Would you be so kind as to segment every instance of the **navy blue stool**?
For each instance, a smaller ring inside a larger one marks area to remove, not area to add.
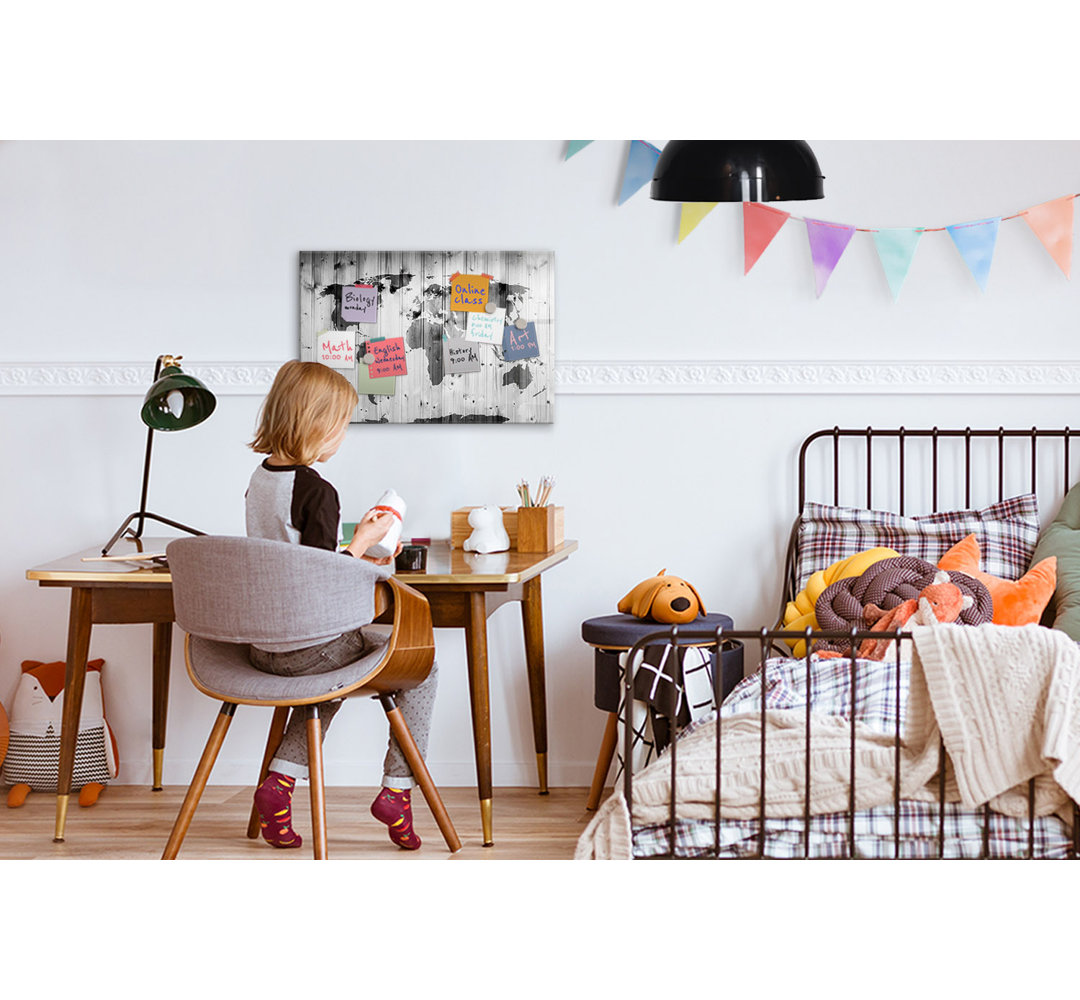
[[[628,614],[615,614],[587,619],[581,626],[582,639],[594,648],[594,704],[608,715],[586,808],[593,811],[597,808],[616,748],[618,716],[623,683],[619,655],[629,650],[646,634],[670,627],[651,620],[644,620]],[[726,697],[743,676],[742,643],[730,641],[721,652],[721,698]],[[679,629],[708,629],[714,633],[717,628],[728,630],[734,627],[732,618],[723,614],[706,614]],[[649,645],[664,645],[667,641],[666,636]],[[716,655],[714,651],[711,668],[716,670]]]

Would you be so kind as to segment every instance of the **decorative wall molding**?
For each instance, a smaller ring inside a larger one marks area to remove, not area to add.
[[[144,395],[153,377],[154,361],[130,363],[0,363],[0,395]],[[269,388],[276,372],[283,361],[265,363],[242,363],[222,362],[209,365],[183,365],[184,371],[200,379],[218,395],[264,395]]]
[[[1080,392],[1080,361],[954,363],[906,361],[865,363],[856,362],[686,361],[556,361],[556,392],[567,395],[756,394],[942,393],[947,394],[1056,394]],[[0,368],[0,395],[143,395],[153,374],[153,363],[1,363]],[[183,366],[219,395],[265,395],[282,361],[249,363],[220,362],[216,364]]]
[[[871,363],[849,362],[688,361],[672,362],[559,362],[556,385],[559,394],[848,394],[979,393],[1054,394],[1080,391],[1080,362],[1021,363],[1008,361],[961,363],[890,361]]]

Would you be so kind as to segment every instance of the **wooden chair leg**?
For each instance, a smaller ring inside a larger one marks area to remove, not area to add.
[[[461,849],[461,843],[452,822],[409,729],[399,709],[391,696],[384,694],[379,697],[387,716],[391,730],[419,786],[451,853],[455,853]]]
[[[594,810],[598,808],[606,777],[611,765],[617,742],[617,712],[609,713],[602,741],[586,806],[586,810]]]
[[[269,765],[281,744],[290,709],[286,706],[275,708],[272,719],[258,781],[256,787],[260,786],[269,773]],[[253,803],[250,815],[247,833],[248,839],[258,839],[260,831],[260,822],[257,810]]]
[[[327,842],[322,744],[322,729],[318,705],[308,705],[306,709],[306,719],[309,777],[313,831],[314,860],[323,860],[327,858]]]
[[[176,858],[223,742],[235,712],[236,705],[227,702],[222,705],[195,772],[162,857],[163,860],[171,860]]]

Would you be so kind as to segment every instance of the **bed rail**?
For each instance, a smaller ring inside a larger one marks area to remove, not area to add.
[[[1004,500],[1009,489],[1021,489],[1060,501],[1072,484],[1070,441],[1080,436],[1080,429],[999,428],[873,428],[841,428],[837,426],[812,433],[803,441],[798,454],[798,507],[787,545],[777,624],[782,623],[786,604],[797,594],[798,521],[808,499],[835,505],[855,505],[907,514],[909,493],[919,488],[927,503],[915,513],[936,513],[954,506],[969,507]]]
[[[887,633],[853,629],[848,631],[787,631],[775,629],[746,630],[728,629],[704,630],[686,626],[670,626],[645,635],[628,651],[624,676],[624,750],[623,793],[633,829],[633,727],[630,719],[634,697],[632,666],[647,647],[667,640],[670,647],[714,645],[718,651],[727,640],[742,641],[748,650],[756,642],[758,653],[758,670],[761,686],[761,738],[756,853],[758,860],[766,857],[767,747],[765,716],[767,705],[767,680],[766,661],[777,642],[805,641],[807,651],[804,657],[807,674],[805,757],[802,849],[804,858],[810,858],[811,774],[812,645],[818,641],[847,641],[851,652],[842,658],[848,662],[851,701],[850,738],[851,771],[848,778],[847,835],[847,858],[857,858],[855,825],[857,777],[856,768],[856,695],[858,691],[860,662],[855,655],[858,644],[866,639],[894,638],[895,676],[896,720],[893,742],[893,858],[902,857],[901,808],[901,662],[912,633],[899,630]],[[673,738],[666,753],[671,783],[667,825],[668,851],[655,857],[674,859],[680,856],[676,848],[676,775],[680,739]],[[946,857],[945,743],[939,741],[937,778],[937,858]],[[721,859],[722,789],[722,739],[715,739],[715,796],[713,804],[713,856]],[[1035,780],[1028,783],[1027,857],[1035,858]],[[982,832],[980,859],[990,858],[990,808],[984,805],[980,808]],[[1075,860],[1080,854],[1080,806],[1072,805],[1072,836],[1068,857]],[[713,704],[721,705],[721,671],[713,671]],[[675,683],[669,685],[669,718],[675,720],[677,691]]]

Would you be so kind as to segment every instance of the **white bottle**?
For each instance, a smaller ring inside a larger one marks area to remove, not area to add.
[[[392,521],[389,530],[382,540],[369,547],[365,554],[373,558],[385,558],[389,556],[393,556],[402,533],[403,521],[406,511],[406,502],[392,489],[388,489],[380,498],[377,503],[372,509],[381,512],[390,513]]]

